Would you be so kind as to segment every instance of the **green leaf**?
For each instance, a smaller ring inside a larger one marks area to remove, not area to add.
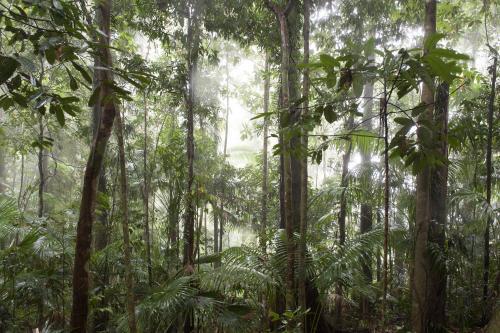
[[[0,64],[1,62],[0,71],[0,84],[4,83],[13,75],[16,70],[20,65],[18,61],[13,58],[0,55]]]
[[[69,70],[67,68],[66,70],[70,80],[70,87],[72,91],[76,91],[78,88],[78,84],[76,80]]]
[[[450,64],[446,63],[441,59],[431,54],[427,54],[422,58],[425,63],[429,66],[433,74],[440,77],[441,78],[445,81],[449,83],[453,80],[453,76],[451,73],[452,68]]]
[[[89,107],[93,107],[98,101],[100,94],[100,92],[101,90],[99,85],[95,87],[90,97],[89,98],[88,105]]]
[[[83,78],[90,84],[92,83],[92,79],[86,70],[80,65],[76,62],[75,61],[71,61],[72,64],[75,69],[79,71]]]
[[[320,56],[320,60],[321,64],[325,67],[336,67],[340,65],[339,61],[337,61],[337,59],[329,55],[325,54],[321,54]]]
[[[65,112],[72,116],[76,116],[75,107],[74,105],[68,104],[63,104],[62,107]]]
[[[46,50],[45,51],[45,56],[49,64],[54,64],[55,62],[56,57],[55,48],[54,49],[53,47]]]
[[[13,98],[15,102],[23,107],[28,107],[28,101],[26,97],[26,96],[20,94],[15,92],[11,92]]]
[[[64,127],[65,123],[65,116],[63,111],[61,107],[60,106],[56,106],[55,111],[56,118],[61,127]]]
[[[445,37],[445,35],[441,33],[434,33],[431,35],[425,40],[424,45],[424,49],[428,51],[429,51],[436,48],[438,42]]]
[[[332,123],[338,119],[338,115],[337,114],[334,110],[332,105],[325,105],[325,107],[323,109],[323,113],[327,122]]]
[[[427,109],[425,104],[421,103],[420,104],[413,108],[411,114],[413,117],[417,117],[418,116]]]
[[[325,79],[327,87],[331,89],[335,87],[337,81],[337,77],[335,72],[334,71],[330,71],[327,75]]]
[[[429,54],[435,55],[439,57],[451,59],[460,60],[470,60],[470,58],[468,55],[456,52],[455,50],[449,49],[440,48],[436,48],[429,52]]]

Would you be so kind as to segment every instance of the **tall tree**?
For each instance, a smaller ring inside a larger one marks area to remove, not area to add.
[[[352,143],[350,139],[347,143],[346,149],[342,158],[341,184],[340,205],[338,220],[339,231],[338,229],[339,244],[341,247],[345,245],[346,237],[346,228],[347,204],[347,191],[349,183],[348,172],[348,166],[350,161],[352,150]],[[342,309],[343,287],[340,282],[336,287],[336,292],[338,296],[335,303],[335,326],[340,329],[342,325]],[[351,115],[347,122],[347,129],[351,129],[353,126],[353,118]]]
[[[184,237],[183,264],[186,271],[189,275],[193,272],[194,256],[194,230],[195,206],[193,189],[194,181],[194,123],[195,101],[196,78],[198,61],[200,39],[199,24],[199,13],[202,0],[194,0],[189,2],[187,8],[188,12],[187,27],[187,55],[188,85],[187,92],[185,96],[186,101],[186,118],[187,134],[186,139],[188,172],[187,177],[185,222],[184,227]]]
[[[295,309],[296,303],[295,280],[295,250],[294,233],[293,206],[292,201],[293,197],[292,192],[292,174],[291,141],[289,133],[283,133],[282,137],[283,171],[284,192],[283,195],[285,220],[285,233],[287,253],[287,264],[285,282],[285,296],[286,308],[290,310]],[[283,8],[270,1],[266,1],[267,6],[275,15],[279,24],[281,43],[281,93],[282,109],[280,117],[280,131],[284,131],[291,124],[292,110],[290,100],[290,83],[289,79],[290,55],[290,43],[289,26],[287,18],[295,4],[294,0],[289,0]]]
[[[153,280],[152,274],[151,251],[150,227],[149,220],[149,199],[150,191],[149,187],[150,179],[150,174],[148,171],[148,143],[147,139],[148,137],[147,133],[148,127],[147,128],[148,114],[148,107],[146,97],[144,93],[144,135],[143,158],[144,181],[143,188],[144,226],[144,240],[146,245],[146,249],[148,278],[148,282],[151,287]]]
[[[38,216],[39,218],[43,217],[44,213],[45,204],[44,203],[44,194],[46,191],[46,156],[45,158],[46,153],[43,145],[44,137],[44,128],[43,115],[39,114],[38,120],[39,128],[39,138],[38,161],[39,184],[38,187]],[[43,63],[42,65],[42,73],[43,71]]]
[[[373,224],[373,208],[371,203],[372,193],[372,177],[371,154],[368,147],[361,150],[361,180],[363,191],[362,201],[360,207],[360,233],[363,234],[372,230]],[[372,131],[372,125],[373,101],[374,83],[372,78],[369,78],[365,84],[363,94],[364,99],[363,104],[363,111],[362,128],[368,131]],[[364,277],[367,284],[371,284],[372,282],[373,276],[371,267],[372,259],[367,255],[363,264]],[[361,299],[361,311],[364,318],[368,318],[370,311],[370,305],[369,300],[366,296]],[[369,61],[373,62],[373,55],[368,56]]]
[[[486,202],[489,208],[491,206],[492,188],[492,180],[493,170],[492,157],[493,135],[494,113],[494,109],[496,89],[497,69],[498,56],[497,53],[493,53],[493,61],[490,67],[491,79],[491,87],[488,104],[488,117],[487,119],[488,129],[486,159]],[[483,321],[485,321],[488,315],[487,305],[489,284],[490,262],[490,229],[493,222],[492,213],[488,212],[487,217],[486,226],[484,234],[484,250],[483,273]]]
[[[300,214],[300,220],[299,229],[300,237],[298,255],[298,303],[301,308],[305,310],[307,306],[306,279],[307,225],[307,208],[308,198],[307,194],[308,188],[308,160],[307,156],[308,142],[308,134],[307,127],[302,124],[301,133],[301,142],[304,153],[301,159],[300,171],[301,171]],[[303,63],[307,66],[309,63],[310,16],[311,4],[310,0],[303,0],[303,7],[304,20],[303,27]],[[307,117],[309,105],[309,70],[306,66],[303,71],[302,90],[303,107],[302,112],[303,120]],[[303,328],[304,332],[308,330],[308,323],[304,315]]]
[[[443,329],[445,323],[444,308],[445,295],[443,290],[446,282],[444,262],[438,258],[443,256],[444,234],[446,214],[445,204],[447,171],[441,167],[427,165],[417,172],[416,181],[416,216],[413,283],[412,287],[412,322],[413,330],[417,332],[435,332]],[[417,135],[420,147],[423,151],[435,150],[444,160],[447,149],[445,139],[446,108],[442,107],[436,113],[440,122],[438,130],[433,130],[430,134],[425,127],[427,123],[437,125],[434,120],[435,102],[447,105],[447,94],[443,92],[436,101],[434,94],[435,87],[428,82],[424,82],[421,95],[421,102],[425,108],[419,120]],[[425,41],[429,41],[436,32],[436,16],[437,2],[433,0],[425,0],[425,21],[424,25]],[[428,52],[428,43],[424,41],[424,55]],[[429,147],[428,142],[437,142],[437,147]],[[442,103],[443,98],[446,98],[446,103]],[[438,203],[431,201],[437,199]],[[433,183],[433,179],[438,181]]]
[[[262,183],[261,214],[261,229],[260,244],[263,250],[266,251],[266,242],[267,244],[266,235],[267,221],[268,209],[267,205],[268,197],[268,184],[269,180],[268,167],[268,146],[269,124],[269,119],[267,115],[264,117],[263,130],[263,140],[262,157],[263,161],[262,172],[263,176]],[[264,85],[263,108],[264,114],[268,114],[269,110],[270,80],[270,57],[267,50],[265,57],[264,76]]]
[[[125,274],[126,296],[127,320],[130,333],[137,333],[135,314],[135,307],[134,284],[131,260],[132,253],[129,232],[129,212],[128,208],[129,204],[128,197],[128,179],[126,169],[125,152],[125,148],[123,132],[123,123],[119,110],[117,110],[116,117],[116,133],[119,153],[120,175],[120,199],[122,218],[122,228],[123,236],[124,258]]]
[[[77,230],[73,276],[73,297],[70,326],[72,332],[87,333],[87,326],[89,291],[89,275],[88,268],[92,239],[92,228],[95,217],[96,198],[100,172],[103,162],[106,148],[111,132],[116,112],[113,95],[110,83],[113,79],[110,71],[96,68],[101,73],[103,80],[109,82],[100,85],[98,102],[103,107],[98,130],[93,140],[85,171]],[[100,24],[99,28],[102,33],[99,38],[99,54],[102,64],[109,69],[112,65],[112,61],[110,49],[110,24],[112,0],[103,0],[97,4],[96,9],[100,18]]]

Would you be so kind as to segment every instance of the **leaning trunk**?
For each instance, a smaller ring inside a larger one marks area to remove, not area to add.
[[[92,240],[92,228],[95,217],[95,208],[99,176],[108,140],[110,136],[116,112],[111,90],[109,84],[100,84],[100,98],[99,102],[103,108],[98,131],[93,141],[85,171],[79,217],[77,229],[73,277],[72,283],[73,287],[73,297],[71,317],[71,332],[87,333],[88,302],[89,296],[89,278],[88,265]],[[112,67],[111,54],[109,48],[110,24],[111,0],[106,0],[98,3],[97,9],[101,17],[100,54],[103,64],[108,67]],[[103,75],[108,81],[113,81],[109,71],[102,71]]]

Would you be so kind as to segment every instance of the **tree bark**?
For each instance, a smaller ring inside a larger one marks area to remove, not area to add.
[[[291,141],[285,134],[282,137],[283,144],[282,148],[283,160],[284,200],[285,224],[285,235],[287,251],[287,264],[285,282],[285,302],[287,310],[294,310],[296,305],[295,278],[295,243],[293,237],[294,230],[293,211],[292,201],[293,197],[292,190]],[[281,75],[282,109],[285,110],[285,114],[280,116],[284,121],[283,121],[281,130],[286,129],[291,123],[291,110],[289,98],[290,96],[289,73],[290,59],[290,50],[289,35],[287,17],[294,2],[293,0],[289,0],[285,8],[280,8],[268,0],[267,5],[276,16],[279,24],[281,41]]]
[[[363,234],[372,230],[373,224],[373,208],[370,199],[373,195],[372,190],[372,184],[371,180],[372,176],[371,159],[371,152],[361,150],[361,162],[362,178],[364,191],[363,195],[364,197],[360,209],[360,233]],[[373,93],[374,88],[373,81],[369,80],[364,86],[364,96],[365,100],[364,104],[363,121],[363,130],[371,131],[372,127]],[[362,264],[365,281],[369,285],[372,283],[373,277],[371,266],[372,260],[368,255],[365,255],[365,259]],[[361,300],[361,311],[363,319],[368,319],[371,312],[371,306],[368,298],[364,297]]]
[[[88,302],[89,296],[89,274],[87,265],[89,260],[92,240],[92,228],[95,217],[95,208],[99,176],[108,140],[111,134],[116,111],[110,87],[106,84],[100,84],[100,98],[99,102],[103,108],[98,131],[93,141],[84,175],[82,194],[79,217],[77,228],[73,278],[73,297],[71,317],[71,332],[87,333]],[[100,29],[103,33],[100,37],[100,55],[104,65],[108,67],[112,65],[111,53],[109,49],[110,39],[110,26],[111,0],[105,0],[96,5],[102,19]],[[102,71],[103,75],[109,81],[113,81],[110,71]]]
[[[136,324],[135,311],[134,281],[131,261],[132,251],[129,236],[129,222],[128,199],[128,183],[126,169],[125,153],[123,133],[123,125],[119,109],[116,112],[116,132],[119,150],[120,170],[120,200],[122,212],[122,225],[124,254],[125,278],[126,290],[126,303],[129,332],[133,333],[137,332]]]
[[[442,286],[443,280],[446,281],[444,263],[436,261],[436,252],[443,252],[440,243],[444,243],[444,226],[433,220],[440,213],[436,214],[436,208],[432,201],[435,197],[432,192],[446,195],[446,179],[443,174],[439,176],[440,181],[437,185],[433,183],[434,174],[440,170],[426,165],[416,176],[416,216],[415,239],[414,272],[412,290],[412,324],[414,332],[436,332],[444,329],[443,307],[445,296],[439,288]],[[424,83],[422,89],[421,100],[427,109],[421,115],[426,122],[433,123],[434,103],[434,87]],[[436,32],[436,10],[437,4],[436,0],[425,0],[425,40]],[[440,134],[437,130],[432,133],[433,138],[426,138],[426,132],[422,128],[423,124],[419,124],[417,135],[421,149],[436,149],[426,147],[425,141],[440,142]],[[438,153],[443,154],[443,146],[439,142]],[[424,49],[424,53],[429,50]],[[439,199],[446,200],[446,198]]]
[[[150,229],[149,220],[149,185],[150,175],[148,171],[147,158],[148,158],[147,135],[147,128],[148,112],[146,101],[146,96],[144,96],[144,135],[143,158],[144,180],[143,195],[144,217],[144,239],[146,246],[147,265],[148,277],[148,282],[149,286],[152,286],[153,280],[152,272],[151,251]]]
[[[214,246],[213,253],[215,254],[219,253],[218,241],[219,239],[219,230],[218,216],[217,207],[215,203],[212,203],[213,217],[213,224],[214,228],[213,235],[213,240]]]
[[[39,144],[40,144],[38,152],[38,169],[39,175],[38,198],[38,208],[37,215],[40,219],[44,214],[44,193],[46,189],[45,183],[46,183],[45,169],[44,167],[46,163],[44,163],[44,154],[45,150],[42,145],[43,140],[44,136],[44,132],[43,115],[39,113]]]
[[[194,254],[194,218],[195,210],[193,196],[194,170],[194,128],[195,88],[196,86],[195,77],[197,69],[199,45],[198,19],[197,17],[200,0],[196,0],[188,5],[188,10],[192,11],[188,19],[187,45],[188,51],[188,90],[186,96],[186,112],[187,134],[186,138],[187,156],[188,172],[187,177],[186,200],[186,206],[184,232],[184,236],[183,265],[186,273],[190,274],[193,272]]]
[[[226,62],[225,66],[226,74],[226,102],[225,125],[225,130],[223,152],[223,162],[225,163],[227,155],[228,128],[229,110],[229,77],[228,56],[226,53]],[[220,184],[222,185],[221,192],[222,192],[220,206],[221,212],[219,222],[219,233],[218,251],[222,253],[223,246],[224,224],[226,220],[226,216],[224,208],[225,190],[225,183],[223,182]]]
[[[307,233],[307,208],[308,197],[307,193],[308,189],[308,160],[307,156],[308,142],[308,132],[306,126],[302,125],[301,132],[301,143],[304,154],[300,156],[300,179],[301,183],[300,190],[300,217],[299,230],[300,236],[298,256],[298,304],[302,310],[307,310],[306,271]],[[309,63],[309,44],[310,22],[310,0],[303,0],[304,21],[303,26],[303,62],[306,66]],[[302,110],[303,119],[307,118],[309,103],[309,70],[307,67],[303,69],[302,94],[303,99]],[[304,333],[308,331],[309,325],[307,316],[304,316],[302,325]]]
[[[383,253],[383,289],[382,312],[382,330],[385,331],[386,317],[386,304],[388,289],[388,254],[389,232],[390,185],[389,153],[389,139],[388,116],[387,108],[388,102],[385,90],[384,93],[384,97],[381,101],[380,109],[383,118],[384,142],[384,215],[384,230]]]
[[[268,134],[269,120],[267,115],[264,117],[263,132],[263,165],[262,170],[263,174],[262,187],[261,210],[261,228],[260,245],[265,253],[267,246],[266,234],[267,222],[267,216],[268,210],[267,206],[268,196]],[[263,109],[264,114],[267,114],[269,111],[270,78],[269,53],[266,51],[265,60],[264,94]]]
[[[494,122],[494,108],[496,88],[497,68],[497,63],[498,59],[496,55],[493,58],[493,63],[490,68],[491,78],[491,88],[488,106],[488,134],[487,141],[486,164],[486,198],[487,206],[491,208],[492,184],[492,176],[493,172],[492,157],[493,124]],[[489,282],[490,260],[490,229],[493,222],[492,213],[488,211],[486,227],[484,234],[484,247],[483,270],[483,321],[487,321],[489,314],[488,298],[489,294]]]
[[[3,146],[0,146],[0,195],[5,194],[7,189],[6,182],[6,174],[5,170],[6,158],[6,152]],[[5,133],[4,131],[0,131],[0,142],[4,140],[5,138]],[[0,111],[0,121],[1,123],[4,119],[4,113],[3,109],[1,110]],[[14,181],[13,182],[12,190],[14,190],[15,178],[16,177],[13,177]]]
[[[96,216],[97,223],[94,232],[95,238],[94,245],[95,251],[101,251],[108,245],[109,241],[108,218],[108,212],[102,207],[97,207]],[[107,308],[108,302],[105,291],[109,283],[108,260],[105,259],[103,271],[94,275],[92,279],[99,297],[99,308]],[[94,314],[92,322],[94,332],[106,332],[109,319],[109,311],[99,311]],[[96,103],[92,109],[92,136],[89,141],[92,143],[98,131],[102,109],[100,103]],[[99,175],[98,188],[97,192],[104,196],[107,196],[106,160],[104,160],[100,169]],[[93,74],[93,89],[99,89],[99,85],[102,83],[101,72],[96,69]],[[99,56],[94,56],[94,67],[96,68],[102,65]],[[93,23],[89,15],[87,19],[89,23]],[[100,22],[101,19],[96,15],[96,21]],[[96,36],[92,37],[97,40]]]
[[[342,189],[340,199],[340,206],[338,218],[339,230],[339,243],[341,247],[345,245],[346,237],[346,227],[347,205],[346,192],[349,184],[348,173],[348,163],[349,165],[352,149],[352,143],[349,141],[345,152],[343,156],[342,168],[341,181],[341,187]],[[337,328],[342,328],[342,302],[343,288],[340,282],[336,287],[336,294],[338,295],[335,302],[335,324]],[[351,115],[348,120],[347,128],[351,129],[353,125],[353,118]]]

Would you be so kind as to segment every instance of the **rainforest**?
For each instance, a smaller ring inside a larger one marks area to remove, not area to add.
[[[500,90],[498,82],[500,39],[500,0],[0,0],[0,332],[271,333],[500,332],[500,175]]]

